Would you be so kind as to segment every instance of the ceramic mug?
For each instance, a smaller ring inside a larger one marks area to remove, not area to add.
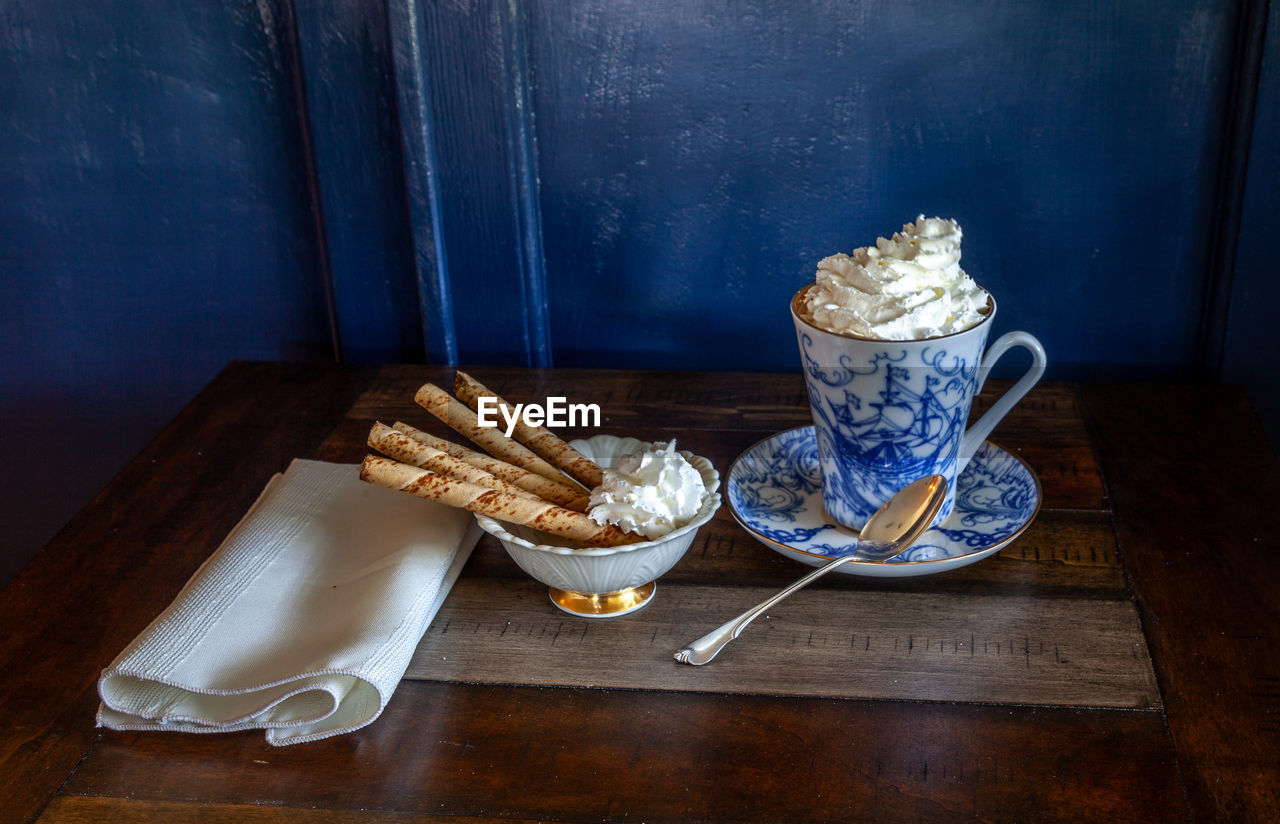
[[[937,521],[945,520],[954,507],[957,478],[994,427],[1042,376],[1046,366],[1045,350],[1035,337],[1021,330],[1007,333],[985,348],[997,307],[993,297],[983,320],[964,331],[921,340],[891,341],[836,334],[817,327],[802,315],[802,299],[810,286],[794,295],[791,305],[815,429],[823,485],[822,498],[827,514],[836,522],[857,530],[893,494],[921,476],[943,474],[950,487]],[[1033,365],[976,423],[966,429],[971,406],[996,360],[1016,345],[1031,351]]]

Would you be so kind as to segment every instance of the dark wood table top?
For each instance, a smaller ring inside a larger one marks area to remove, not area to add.
[[[1268,523],[1280,500],[1280,466],[1248,402],[1235,387],[1049,383],[1040,385],[996,430],[993,441],[1021,456],[1041,477],[1044,506],[1029,532],[995,556],[954,573],[911,579],[832,577],[816,585],[830,597],[949,598],[948,603],[1012,604],[1029,611],[1065,604],[1131,612],[1141,624],[1132,655],[1149,658],[1158,693],[1131,707],[1037,700],[956,701],[923,696],[832,697],[699,691],[405,680],[378,721],[352,734],[276,749],[257,732],[210,735],[110,732],[94,728],[97,675],[169,602],[247,509],[270,476],[298,457],[357,462],[373,420],[421,419],[412,391],[429,380],[451,385],[452,369],[416,366],[356,367],[238,363],[227,368],[0,593],[0,820],[76,821],[821,822],[834,821],[1280,821],[1280,549]],[[602,405],[603,431],[652,439],[672,437],[725,472],[736,454],[766,435],[808,422],[800,376],[476,368],[473,373],[511,400],[559,395]],[[659,596],[706,584],[774,589],[794,581],[805,568],[757,543],[722,509],[699,546],[662,579]],[[477,547],[458,584],[529,582],[487,535]],[[690,630],[690,639],[731,616],[716,614]],[[746,658],[752,641],[746,634],[731,649]]]

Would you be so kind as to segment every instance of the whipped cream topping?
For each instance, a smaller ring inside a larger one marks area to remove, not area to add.
[[[662,536],[690,521],[699,510],[706,490],[701,473],[676,451],[674,439],[668,443],[655,443],[646,448],[622,457],[615,468],[605,468],[603,482],[590,493],[588,515],[599,524],[612,523],[623,529],[639,533],[652,540]]]
[[[827,331],[888,340],[916,340],[959,332],[982,321],[988,308],[988,294],[960,268],[962,231],[954,220],[919,217],[889,239],[879,238],[874,247],[857,248],[849,255],[840,253],[819,261],[815,282],[802,301],[811,322]]]

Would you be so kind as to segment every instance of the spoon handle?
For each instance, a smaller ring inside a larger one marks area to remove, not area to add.
[[[692,665],[702,665],[711,661],[727,644],[740,635],[748,624],[771,607],[846,562],[858,556],[843,556],[833,560],[801,578],[789,586],[759,604],[674,653],[675,660]]]

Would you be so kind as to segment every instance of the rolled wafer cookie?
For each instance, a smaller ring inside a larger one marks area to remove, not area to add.
[[[513,437],[536,454],[591,489],[601,484],[603,477],[603,469],[543,426],[531,426],[517,419],[512,430]],[[478,412],[478,399],[483,396],[492,397],[498,406],[514,410],[513,406],[463,371],[457,371],[455,379],[454,390],[457,397]]]
[[[466,481],[497,490],[537,500],[543,500],[534,494],[412,438],[379,422],[371,430],[367,440],[368,445],[387,456],[416,467],[426,469],[448,477]]]
[[[607,547],[646,541],[643,536],[622,530],[614,524],[599,525],[585,515],[544,502],[540,502],[447,477],[387,458],[368,454],[361,465],[360,478],[364,481],[489,516],[499,520],[524,525],[589,546]]]
[[[422,386],[415,395],[415,401],[457,432],[480,446],[488,453],[502,460],[553,480],[561,481],[566,478],[562,472],[524,446],[504,436],[497,427],[481,427],[473,410],[435,385],[429,383]]]
[[[549,479],[488,455],[435,436],[402,422],[396,422],[392,428],[411,438],[534,494],[543,499],[576,511],[585,511],[589,503],[589,494],[567,478],[562,482]]]

